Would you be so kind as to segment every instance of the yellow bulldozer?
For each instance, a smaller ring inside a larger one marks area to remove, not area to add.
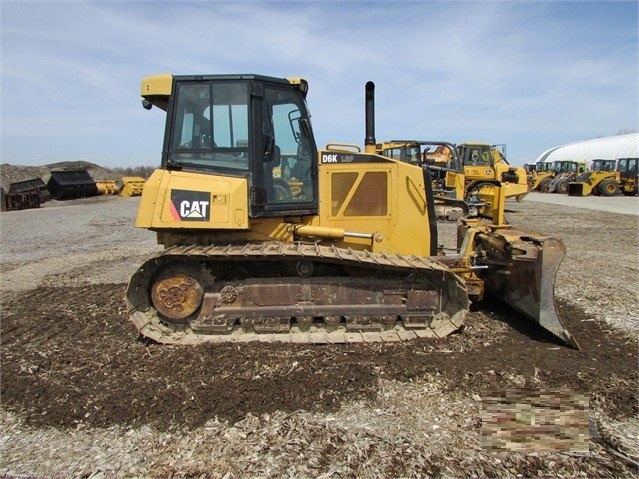
[[[621,158],[616,160],[604,159],[596,159],[592,161],[591,169],[577,177],[574,181],[569,183],[567,191],[570,196],[587,196],[591,194],[605,196],[615,196],[622,193],[625,195],[637,195],[638,175],[638,158]]]
[[[375,153],[381,155],[394,159],[415,165],[420,166],[426,161],[425,154],[422,150],[422,145],[417,141],[393,141],[376,143],[375,149]],[[449,158],[442,154],[431,162],[438,166],[445,166]]]
[[[167,117],[161,165],[144,184],[135,226],[154,231],[164,251],[144,263],[131,278],[126,293],[129,317],[143,336],[161,343],[180,344],[252,341],[318,343],[400,341],[423,337],[442,337],[461,329],[471,301],[480,301],[487,293],[502,299],[526,317],[575,348],[577,343],[560,321],[554,305],[554,280],[565,250],[561,239],[515,229],[504,222],[504,189],[495,185],[481,192],[490,198],[480,216],[460,219],[457,254],[443,254],[439,247],[429,169],[375,154],[374,111],[374,83],[368,82],[365,89],[366,133],[364,150],[357,145],[334,143],[317,148],[306,103],[308,84],[303,78],[280,78],[249,74],[227,75],[159,75],[144,78],[140,87],[144,107],[165,110]],[[287,164],[281,165],[285,151]]]
[[[462,143],[456,146],[462,164],[466,182],[466,196],[478,191],[487,184],[501,184],[505,189],[507,198],[512,197],[522,199],[529,191],[526,170],[522,167],[510,165],[506,159],[505,150],[505,145],[492,145],[477,142],[473,143]]]

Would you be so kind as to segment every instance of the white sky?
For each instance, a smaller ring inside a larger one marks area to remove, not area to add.
[[[157,73],[194,74],[253,73],[280,77],[302,76],[311,83],[308,99],[318,146],[337,141],[364,145],[364,85],[369,79],[376,83],[376,140],[399,138],[506,143],[511,164],[531,161],[551,146],[638,129],[638,2],[597,2],[485,1],[463,2],[399,1],[248,2],[102,1],[97,2],[0,0],[1,36],[1,163],[37,165],[70,160],[84,160],[107,166],[159,165],[165,114],[158,109],[144,110],[140,105],[139,87],[142,77]]]

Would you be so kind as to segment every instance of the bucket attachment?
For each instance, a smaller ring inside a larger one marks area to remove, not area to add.
[[[51,196],[44,182],[41,178],[35,178],[33,179],[11,183],[6,193],[2,188],[0,195],[0,208],[2,211],[13,210],[18,210],[32,208],[38,208],[43,203],[51,199]]]
[[[479,224],[474,226],[462,224],[459,234],[466,233],[461,249],[469,252],[473,262],[475,274],[484,281],[486,291],[493,296],[501,299],[529,319],[536,323],[573,348],[579,349],[577,342],[563,325],[557,313],[554,303],[554,286],[556,274],[565,254],[565,248],[562,241],[557,238],[526,233],[506,227],[496,229]]]
[[[115,180],[96,180],[97,191],[98,195],[114,195],[118,193],[118,189]]]
[[[122,181],[123,185],[120,190],[120,195],[125,197],[136,196],[141,196],[145,181],[143,177],[128,177],[124,176],[126,177],[122,177]]]
[[[89,197],[97,195],[97,187],[94,180],[86,170],[66,170],[62,171],[52,171],[47,186],[52,198],[58,200],[74,199],[78,198]]]
[[[592,192],[592,187],[589,183],[583,182],[570,182],[568,185],[568,196],[589,196]]]

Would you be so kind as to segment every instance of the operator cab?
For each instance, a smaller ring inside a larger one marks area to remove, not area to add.
[[[490,145],[476,144],[477,145],[461,144],[458,147],[458,152],[463,165],[466,166],[492,166],[493,163],[490,149]]]
[[[290,214],[316,214],[318,207],[317,182],[317,152],[305,99],[308,84],[302,79],[289,80],[255,75],[222,75],[218,76],[173,76],[167,111],[167,121],[162,158],[162,169],[179,170],[222,176],[246,178],[250,187],[249,217],[272,217]]]
[[[591,170],[594,171],[610,172],[615,171],[616,167],[616,160],[594,159],[591,165]]]
[[[639,175],[639,158],[621,158],[617,160],[618,170],[622,179],[635,178]]]

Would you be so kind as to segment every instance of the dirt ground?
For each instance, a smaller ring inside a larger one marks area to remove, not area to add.
[[[5,213],[1,216],[2,246],[1,332],[2,352],[0,476],[69,477],[634,477],[638,474],[637,341],[638,230],[636,217],[529,202],[509,204],[508,220],[520,229],[550,233],[564,240],[568,252],[557,278],[556,292],[559,315],[582,347],[579,352],[561,345],[500,302],[488,300],[471,311],[465,331],[442,340],[419,340],[398,344],[292,345],[277,344],[209,345],[188,348],[156,345],[140,339],[127,318],[123,298],[127,277],[158,248],[151,233],[132,229],[137,199],[99,198],[51,204],[40,209]],[[487,391],[511,388],[536,389],[561,388],[590,395],[590,451],[551,453],[496,453],[482,448],[481,397]],[[442,239],[450,239],[454,225],[441,223]]]

